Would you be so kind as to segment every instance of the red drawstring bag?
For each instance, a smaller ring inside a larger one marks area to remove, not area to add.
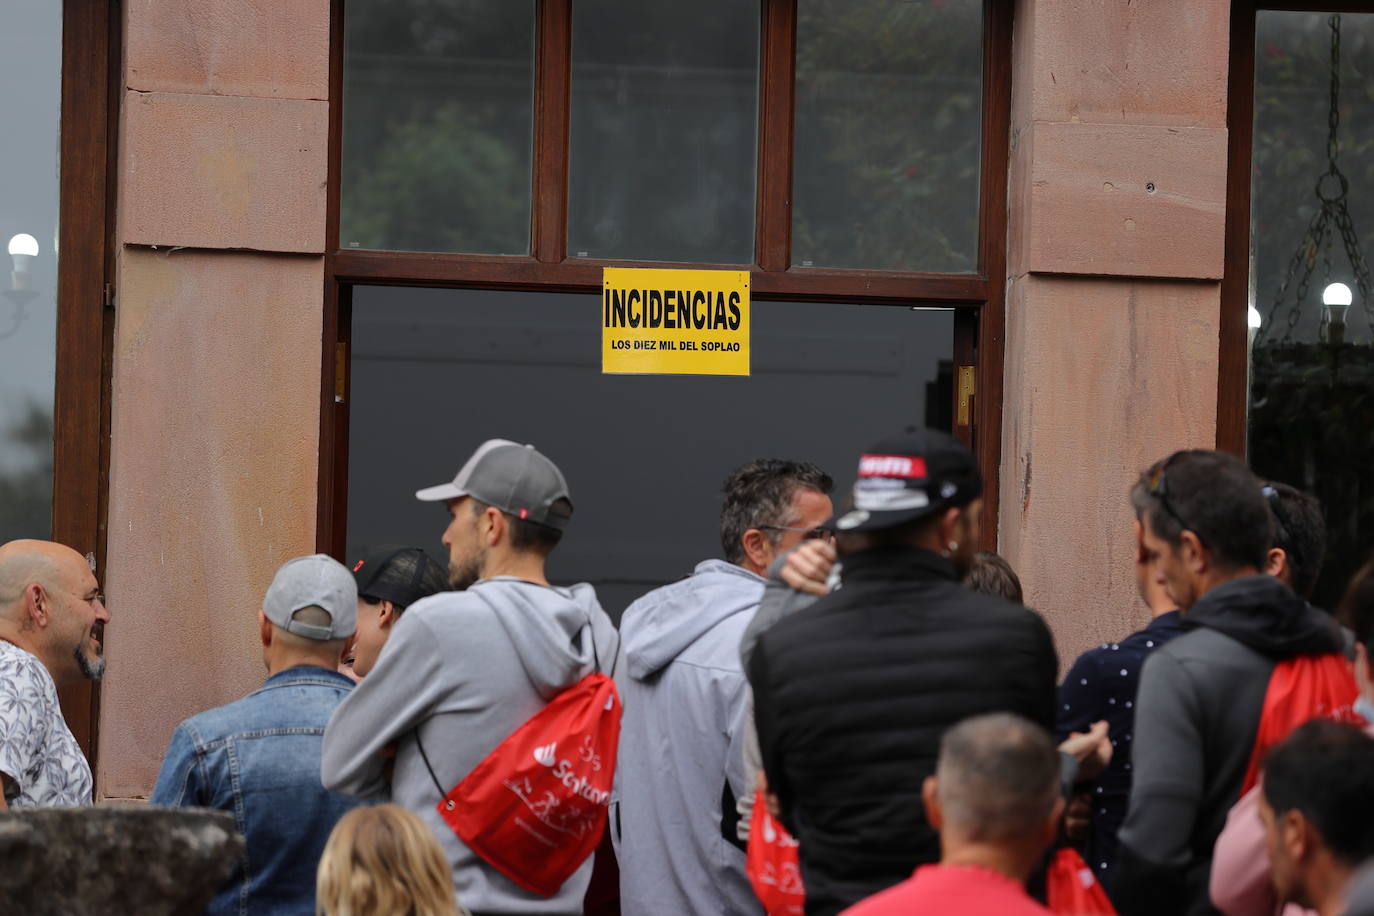
[[[1279,662],[1273,670],[1267,688],[1256,738],[1241,791],[1242,797],[1256,784],[1265,753],[1273,746],[1284,740],[1297,727],[1314,718],[1328,718],[1355,724],[1363,724],[1352,708],[1359,695],[1350,662],[1340,653],[1295,656]]]
[[[1055,852],[1047,869],[1046,878],[1047,906],[1050,912],[1062,916],[1115,916],[1116,912],[1107,894],[1079,853],[1071,847],[1062,847]]]
[[[768,813],[764,793],[757,789],[752,812],[746,858],[746,871],[753,890],[769,916],[804,916],[805,893],[800,870],[797,840]]]
[[[546,897],[554,895],[595,850],[605,831],[621,722],[621,705],[611,677],[594,672],[558,695],[492,751],[437,804],[438,813],[464,843],[490,865],[528,891]],[[431,768],[430,773],[439,791],[443,792]]]

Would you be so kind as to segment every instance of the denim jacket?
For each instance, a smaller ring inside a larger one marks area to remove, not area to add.
[[[327,838],[339,817],[363,801],[323,789],[320,777],[321,743],[330,715],[354,685],[337,672],[309,665],[282,670],[269,678],[262,687],[242,699],[189,718],[175,730],[149,803],[160,805],[209,807],[231,812],[246,841],[246,851],[230,878],[205,911],[212,916],[259,914],[314,916],[316,869]]]

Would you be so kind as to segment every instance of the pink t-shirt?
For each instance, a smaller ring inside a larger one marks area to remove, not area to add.
[[[917,869],[912,878],[864,900],[843,912],[842,916],[907,916],[912,913],[959,916],[1046,916],[1050,912],[1030,898],[1022,884],[1000,873],[977,866],[926,865]]]

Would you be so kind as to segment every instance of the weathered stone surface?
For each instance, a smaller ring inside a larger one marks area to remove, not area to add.
[[[322,353],[323,261],[317,258],[237,252],[155,251],[126,247],[119,252],[119,304],[115,329],[110,472],[110,528],[104,584],[115,610],[105,638],[109,666],[102,682],[98,794],[102,798],[147,797],[175,726],[188,716],[234,700],[260,685],[264,676],[256,615],[276,568],[288,558],[314,552]]]
[[[20,810],[0,815],[0,916],[101,916],[122,913],[156,916],[190,916],[201,913],[231,872],[244,847],[230,814],[206,809],[131,808],[99,807]]]
[[[118,199],[121,242],[130,244],[322,254],[325,245],[328,120],[328,103],[323,101],[247,98],[189,94],[128,92],[123,107],[122,151]]]

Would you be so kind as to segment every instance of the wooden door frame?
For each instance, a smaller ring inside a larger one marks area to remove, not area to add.
[[[97,576],[103,580],[106,547],[109,443],[110,370],[113,336],[113,313],[108,282],[113,273],[114,155],[117,147],[120,11],[119,0],[66,0],[63,5],[59,191],[59,235],[52,531],[52,539],[96,558]],[[100,690],[97,682],[85,681],[59,691],[66,721],[94,769],[98,743]]]

